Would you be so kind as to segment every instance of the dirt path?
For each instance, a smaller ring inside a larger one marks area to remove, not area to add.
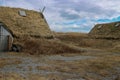
[[[63,62],[63,63],[67,61],[68,62],[79,60],[87,59],[92,58],[94,57],[88,56],[80,56],[66,57],[59,55],[47,56],[49,55],[44,56],[46,55],[42,55],[39,57],[35,57],[25,56],[25,57],[12,54],[13,55],[5,53],[1,53],[0,56],[1,59],[7,59],[7,61],[8,65],[4,65],[6,66],[0,68],[0,72],[7,73],[15,73],[19,74],[23,77],[26,77],[30,75],[31,74],[40,74],[44,76],[47,76],[53,74],[53,75],[57,75],[61,76],[60,75],[68,77],[68,76],[71,77],[77,77],[81,76],[79,74],[64,72],[65,71],[61,72],[58,70],[53,69],[60,66],[61,65],[57,65],[57,62],[61,62],[59,63]],[[13,63],[17,61],[14,60],[18,60],[22,62],[21,63],[15,64]],[[11,61],[10,60],[10,59],[15,59]]]

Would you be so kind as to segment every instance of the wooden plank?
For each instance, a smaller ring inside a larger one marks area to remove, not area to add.
[[[12,39],[10,35],[8,35],[8,51],[10,51],[12,46]]]

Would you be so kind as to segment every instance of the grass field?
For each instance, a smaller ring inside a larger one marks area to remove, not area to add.
[[[92,38],[88,35],[90,34],[84,33],[56,33],[56,37],[62,41],[66,43],[74,45],[80,47],[85,47],[92,48],[101,49],[113,51],[118,52],[120,51],[120,41],[119,40],[109,39],[98,39]]]

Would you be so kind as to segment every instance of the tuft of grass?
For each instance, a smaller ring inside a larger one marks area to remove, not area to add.
[[[23,62],[15,58],[10,59],[12,58],[0,58],[0,68],[2,68],[7,65],[12,65],[10,64],[14,65],[22,63]]]

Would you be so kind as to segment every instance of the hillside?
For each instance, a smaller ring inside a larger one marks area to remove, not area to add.
[[[69,44],[74,45],[78,47],[85,48],[100,49],[107,51],[108,51],[112,52],[110,51],[120,52],[120,43],[119,39],[109,39],[105,37],[101,38],[95,38],[94,33],[92,36],[92,33],[90,37],[89,35],[91,34],[83,33],[72,33],[68,32],[70,33],[55,33],[56,38],[57,38],[63,42]]]
[[[111,23],[98,24],[97,23],[91,31],[90,31],[89,35],[92,37],[97,38],[101,38],[112,39],[116,39],[120,38],[120,22],[113,22]]]

